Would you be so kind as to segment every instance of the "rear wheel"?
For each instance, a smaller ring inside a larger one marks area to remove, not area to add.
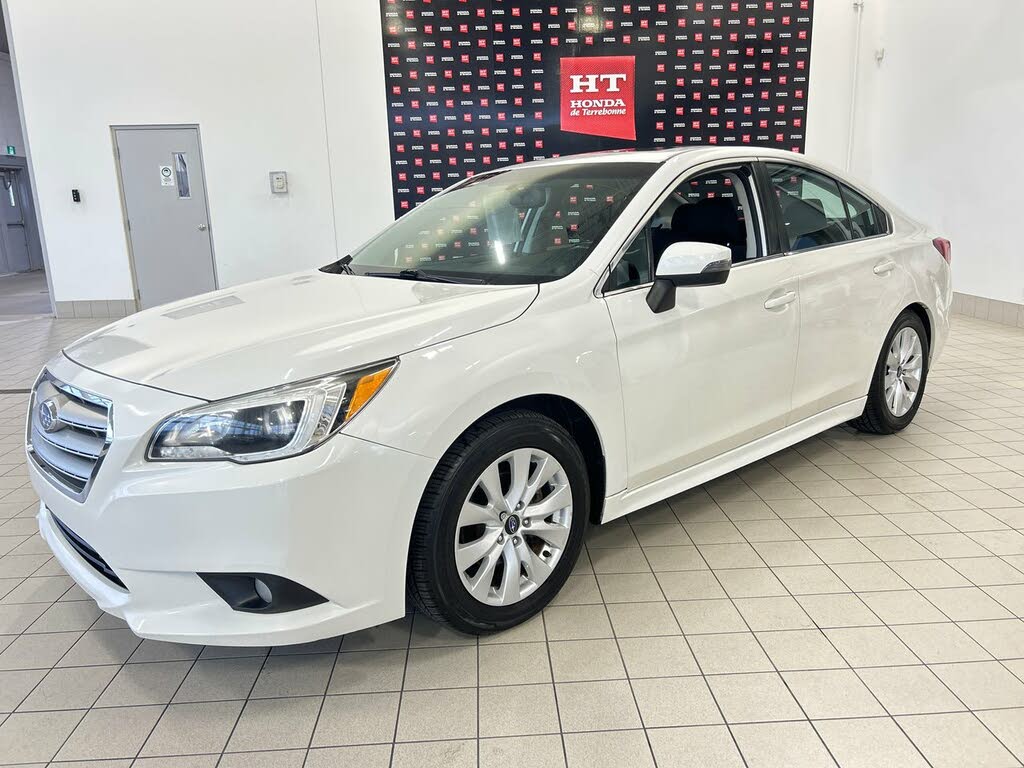
[[[923,398],[928,370],[929,348],[927,333],[920,316],[911,310],[905,310],[896,320],[887,336],[876,365],[863,414],[850,424],[860,431],[877,434],[892,434],[905,428],[913,420]]]
[[[462,632],[478,634],[512,627],[538,613],[562,587],[581,550],[590,502],[588,480],[583,456],[570,434],[555,421],[531,411],[512,411],[487,417],[465,433],[442,458],[425,491],[414,523],[407,571],[410,596],[420,610],[436,620]]]

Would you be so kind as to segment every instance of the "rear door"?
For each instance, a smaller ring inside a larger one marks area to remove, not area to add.
[[[800,343],[793,392],[791,424],[866,395],[884,338],[908,288],[908,275],[893,255],[888,218],[882,210],[862,194],[834,178],[802,164],[769,161],[764,164],[783,246],[799,276],[800,310]]]
[[[796,274],[788,259],[773,255],[765,244],[761,210],[750,165],[740,163],[697,171],[676,184],[627,245],[603,289],[616,336],[626,420],[630,488],[641,487],[784,427],[789,409],[799,330]],[[734,263],[728,281],[722,285],[677,288],[675,308],[655,314],[645,302],[657,260],[667,244],[685,239],[730,246]]]

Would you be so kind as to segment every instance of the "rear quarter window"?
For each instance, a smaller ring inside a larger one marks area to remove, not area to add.
[[[842,191],[854,239],[878,236],[888,233],[888,220],[886,214],[875,204],[858,192],[846,185],[842,185]]]

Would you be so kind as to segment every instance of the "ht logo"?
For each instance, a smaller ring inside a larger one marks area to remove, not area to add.
[[[598,84],[602,82],[607,84],[607,92],[620,92],[619,84],[627,79],[626,73],[617,73],[615,74],[605,74],[599,75],[595,74],[583,75],[574,74],[570,76],[572,85],[570,91],[572,93],[596,93],[602,91]]]

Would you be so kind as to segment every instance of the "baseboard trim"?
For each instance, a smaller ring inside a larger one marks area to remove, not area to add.
[[[798,422],[752,442],[664,478],[636,489],[623,491],[606,499],[601,522],[608,522],[629,513],[671,497],[754,462],[859,416],[863,412],[866,401],[864,397],[843,404]]]
[[[119,300],[63,301],[55,302],[56,317],[60,319],[81,319],[85,318],[116,319],[125,317],[137,311],[136,301],[132,300]]]
[[[1024,304],[996,300],[958,292],[953,292],[952,313],[985,320],[1019,328],[1024,328]]]

